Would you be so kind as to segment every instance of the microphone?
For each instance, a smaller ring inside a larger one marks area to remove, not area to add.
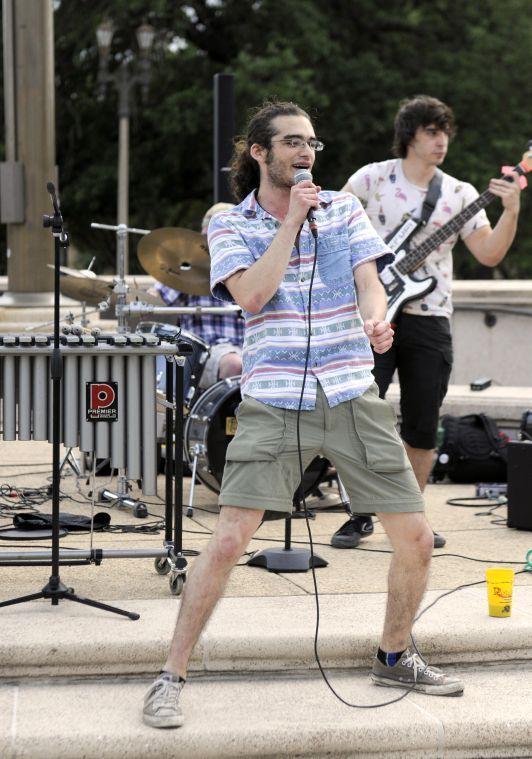
[[[54,208],[55,213],[60,216],[60,207],[58,198],[56,192],[55,186],[52,181],[48,181],[46,186],[47,190],[51,197]]]
[[[307,218],[311,232],[314,238],[317,238],[318,234],[316,218],[315,217],[314,208],[309,208],[307,214]],[[303,169],[297,171],[294,175],[294,183],[297,184],[301,182],[306,180],[313,181],[312,173],[309,170]]]

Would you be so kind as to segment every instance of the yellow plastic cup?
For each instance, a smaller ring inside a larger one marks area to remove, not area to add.
[[[486,570],[486,578],[488,597],[489,615],[495,617],[509,617],[511,613],[512,598],[514,577],[514,570],[505,568],[491,568]]]

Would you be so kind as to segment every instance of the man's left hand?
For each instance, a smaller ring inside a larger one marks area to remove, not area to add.
[[[369,339],[374,351],[379,354],[385,353],[392,347],[394,332],[389,322],[373,319],[369,319],[364,322],[364,330]]]
[[[515,172],[511,172],[514,181],[510,182],[500,179],[491,178],[489,185],[489,191],[495,195],[501,198],[502,204],[505,209],[517,213],[519,212],[520,204],[520,197],[521,189],[519,181],[519,175]]]

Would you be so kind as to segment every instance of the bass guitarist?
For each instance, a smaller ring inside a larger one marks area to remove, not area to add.
[[[515,236],[520,202],[520,182],[498,179],[490,180],[489,192],[501,198],[503,211],[495,227],[491,226],[484,210],[480,211],[427,257],[413,277],[423,279],[432,276],[436,281],[436,287],[423,297],[405,304],[397,321],[393,346],[387,353],[376,355],[374,372],[380,395],[384,397],[396,368],[400,382],[401,436],[421,490],[425,488],[432,467],[440,407],[446,394],[452,365],[452,344],[450,322],[452,311],[451,293],[453,264],[452,251],[459,235],[480,264],[493,267],[503,260]],[[359,198],[375,229],[383,239],[388,239],[400,226],[406,214],[419,219],[433,178],[432,200],[436,202],[425,226],[414,235],[416,246],[476,199],[478,194],[474,187],[439,170],[455,132],[453,112],[446,104],[432,97],[421,95],[402,102],[396,116],[393,152],[397,158],[364,166],[352,175],[343,189]],[[374,532],[371,516],[356,516],[347,521],[332,537],[331,544],[338,548],[355,548],[361,538]],[[435,533],[435,547],[443,547],[446,539]],[[512,177],[518,181],[518,175],[512,171]]]

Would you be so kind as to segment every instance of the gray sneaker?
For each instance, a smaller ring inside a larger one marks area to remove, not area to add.
[[[408,647],[402,655],[399,661],[393,666],[386,666],[375,657],[371,675],[371,679],[376,685],[396,687],[409,687],[415,682],[413,689],[430,695],[449,696],[459,696],[463,694],[464,685],[458,678],[445,674],[438,668],[429,666],[418,653]]]
[[[169,675],[161,674],[154,682],[145,697],[143,711],[143,721],[150,726],[158,728],[175,728],[181,726],[184,721],[184,716],[178,702],[181,691],[185,683],[183,680],[172,679]]]

